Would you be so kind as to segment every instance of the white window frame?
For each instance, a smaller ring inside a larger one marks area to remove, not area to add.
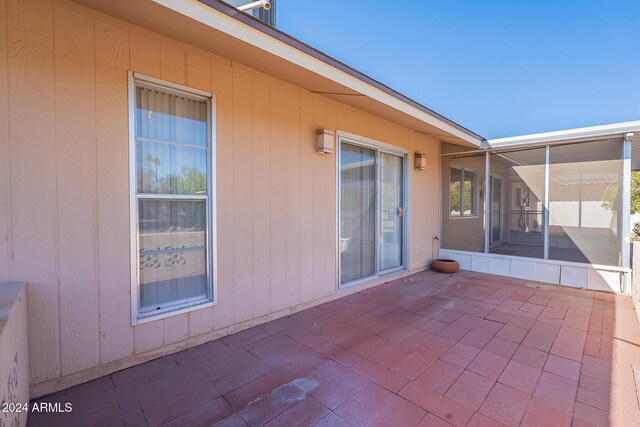
[[[215,95],[207,92],[141,74],[133,71],[128,71],[129,152],[130,218],[131,292],[131,322],[133,326],[196,310],[215,305],[217,301],[217,289],[215,275],[217,271],[216,261],[217,247],[216,229],[215,152],[215,137],[216,133],[215,120]],[[166,93],[173,93],[195,99],[206,100],[208,121],[207,128],[207,195],[146,194],[137,192],[137,149],[135,121],[136,101],[136,83],[141,83],[147,87],[154,86]],[[174,304],[150,313],[140,313],[140,300],[139,275],[140,277],[138,230],[138,203],[140,199],[165,200],[206,200],[207,230],[205,237],[205,244],[207,252],[206,263],[206,271],[208,283],[207,297],[203,299]]]
[[[473,218],[478,218],[478,183],[478,171],[475,169],[453,163],[449,165],[448,178],[449,187],[448,188],[449,196],[448,205],[449,217],[450,219]],[[450,195],[451,187],[451,169],[456,169],[460,170],[461,181],[460,182],[461,187],[460,198],[461,196],[460,205],[460,214],[451,214],[451,199]],[[463,185],[465,176],[465,172],[470,172],[474,174],[473,189],[472,210],[472,214],[464,214],[464,208],[463,204],[464,198],[464,192]]]

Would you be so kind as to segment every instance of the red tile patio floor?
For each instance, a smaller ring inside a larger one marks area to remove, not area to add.
[[[42,401],[73,403],[73,412],[65,414],[30,414],[30,425],[100,426],[137,425],[207,426],[211,425],[328,426],[579,426],[640,426],[640,411],[633,368],[640,365],[640,327],[628,297],[467,272],[451,276],[426,271],[348,296],[160,359],[124,370],[46,397]]]

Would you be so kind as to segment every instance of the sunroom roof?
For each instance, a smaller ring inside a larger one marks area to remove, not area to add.
[[[503,148],[531,144],[539,144],[564,141],[573,141],[598,139],[607,137],[622,136],[632,132],[634,141],[640,142],[640,121],[630,121],[610,124],[556,131],[488,140],[492,148]]]

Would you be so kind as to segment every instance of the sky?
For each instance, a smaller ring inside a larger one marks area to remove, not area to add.
[[[400,2],[373,0],[277,0],[277,28],[347,64],[479,134],[488,139],[627,121],[640,120],[640,0],[528,0],[481,0],[471,1],[453,0]]]

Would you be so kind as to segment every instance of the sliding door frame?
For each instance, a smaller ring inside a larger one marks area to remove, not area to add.
[[[336,134],[336,252],[336,287],[338,291],[348,289],[372,282],[383,277],[408,269],[409,209],[409,197],[410,191],[408,154],[409,150],[369,138],[338,130]],[[341,260],[340,245],[341,228],[340,224],[341,210],[341,155],[343,142],[375,151],[375,204],[376,208],[375,217],[375,273],[370,276],[348,282],[343,284],[341,280],[342,264]],[[381,199],[380,194],[381,172],[381,152],[402,157],[403,199],[403,223],[401,253],[402,265],[380,272],[380,250],[381,242],[380,238],[381,226]]]

